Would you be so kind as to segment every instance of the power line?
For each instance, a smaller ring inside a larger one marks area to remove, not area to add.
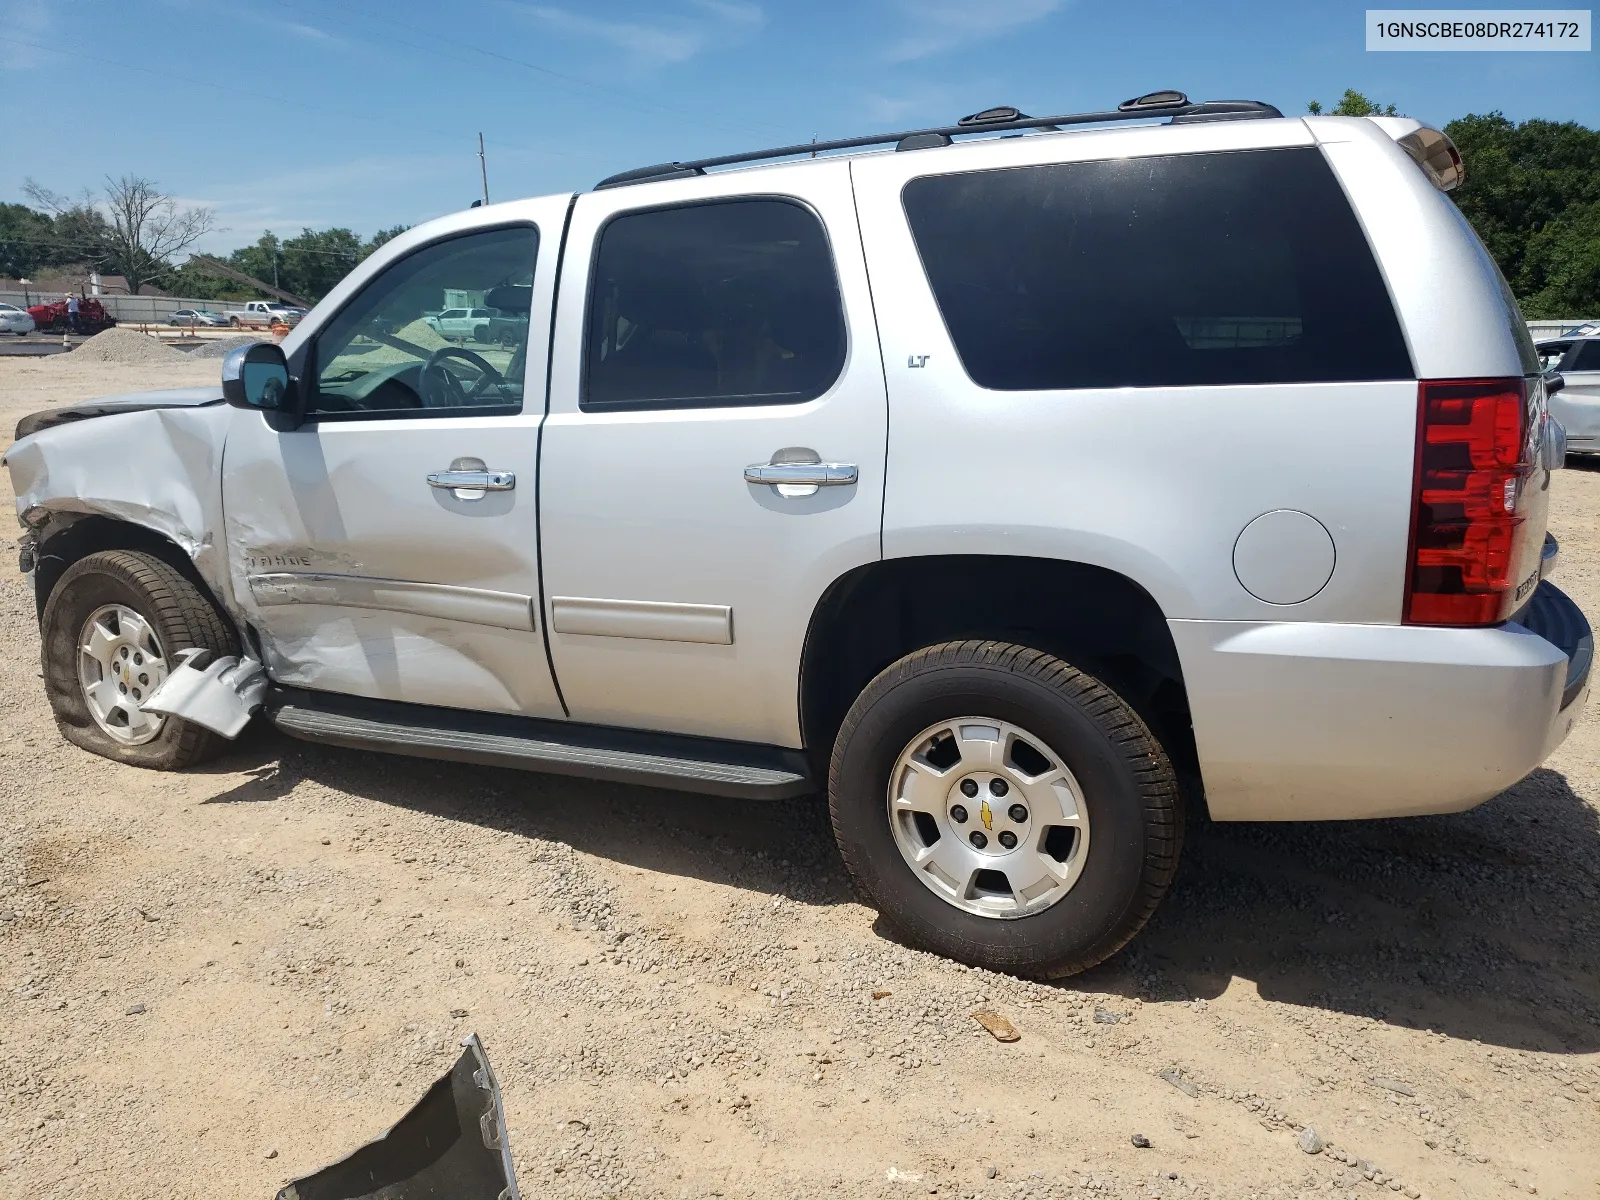
[[[14,237],[0,236],[0,246],[46,246],[83,253],[104,252],[110,248],[105,241],[46,238],[30,236]],[[358,256],[363,252],[359,250],[344,251],[322,250],[296,246],[287,253],[339,258]],[[283,251],[287,242],[296,239],[279,239],[278,250]],[[254,249],[257,244],[251,243],[237,249]]]

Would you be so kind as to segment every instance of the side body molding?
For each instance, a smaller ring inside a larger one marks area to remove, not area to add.
[[[380,610],[530,632],[535,629],[533,597],[514,593],[461,586],[327,573],[260,573],[248,577],[252,595],[258,605],[314,604]]]
[[[552,597],[552,628],[557,633],[725,645],[733,644],[732,608],[725,605],[571,597]]]

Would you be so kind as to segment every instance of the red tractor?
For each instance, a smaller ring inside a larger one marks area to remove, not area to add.
[[[66,299],[52,303],[38,305],[28,308],[38,330],[44,332],[58,332],[70,328],[70,323]],[[114,326],[117,322],[108,315],[100,301],[93,298],[80,298],[79,303],[79,326],[82,332],[92,334]]]

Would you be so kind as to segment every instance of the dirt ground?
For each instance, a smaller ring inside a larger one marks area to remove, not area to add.
[[[1109,964],[1058,987],[964,969],[898,945],[850,895],[818,803],[767,806],[313,747],[256,727],[221,761],[180,776],[116,767],[59,740],[42,696],[32,596],[23,577],[0,568],[0,1198],[269,1197],[284,1181],[342,1155],[393,1123],[478,1031],[501,1078],[522,1194],[531,1197],[1147,1197],[1286,1198],[1325,1194],[1600,1198],[1600,704],[1543,770],[1464,816],[1336,825],[1193,826],[1178,884],[1148,930]],[[214,379],[216,362],[142,367],[0,360],[0,422],[78,397]],[[1556,581],[1600,616],[1600,468],[1558,474],[1551,523],[1565,550]],[[1000,1044],[969,1016],[986,1003],[1021,1029],[1019,1042]],[[1298,1148],[1306,1125],[1328,1146],[1317,1155]]]

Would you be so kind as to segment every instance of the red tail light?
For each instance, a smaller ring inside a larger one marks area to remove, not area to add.
[[[1407,624],[1471,626],[1493,625],[1511,615],[1527,535],[1521,497],[1533,464],[1526,457],[1527,384],[1520,378],[1420,382],[1418,444],[1409,571],[1404,617]]]

